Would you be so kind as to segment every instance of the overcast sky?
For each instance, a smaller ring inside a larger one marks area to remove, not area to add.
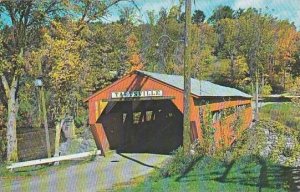
[[[198,9],[203,10],[208,19],[212,12],[217,6],[224,5],[230,5],[233,9],[254,7],[256,8],[260,8],[264,11],[272,14],[272,15],[281,19],[288,19],[294,23],[299,30],[300,26],[300,0],[192,0],[193,4],[192,3],[193,10]],[[141,11],[140,15],[145,21],[146,17],[146,10],[154,10],[157,12],[162,8],[166,8],[166,9],[170,8],[173,4],[178,4],[178,0],[135,0],[137,4]],[[113,21],[118,19],[117,8],[112,11],[112,15],[107,20]],[[132,6],[131,4],[125,3],[121,3],[119,7],[128,6]]]

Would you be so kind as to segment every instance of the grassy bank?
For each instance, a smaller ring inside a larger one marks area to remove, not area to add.
[[[297,140],[295,134],[297,134],[300,123],[299,119],[295,118],[300,116],[300,108],[288,103],[289,104],[269,105],[263,107],[260,114],[261,120],[253,129],[247,130],[237,142],[229,150],[217,153],[213,156],[199,156],[198,160],[193,165],[190,170],[182,174],[174,174],[168,177],[162,175],[163,169],[155,172],[152,175],[137,183],[136,181],[116,191],[293,191],[297,190],[297,183],[293,178],[293,170],[299,170],[289,166],[283,166],[278,164],[277,158],[284,148],[284,142],[279,142],[274,144],[270,155],[266,158],[261,156],[261,151],[265,148],[267,144],[265,132],[266,129],[278,134],[278,138],[288,135]],[[299,150],[295,148],[291,155],[297,157]],[[299,143],[295,143],[295,146],[298,147]]]
[[[288,191],[291,182],[288,168],[277,166],[269,162],[261,161],[260,159],[253,156],[244,156],[231,163],[227,164],[217,159],[210,157],[204,157],[200,159],[194,167],[192,171],[185,175],[179,175],[166,178],[155,178],[155,176],[148,178],[143,182],[135,186],[120,189],[120,191],[257,191],[261,190],[266,191]]]
[[[261,118],[266,119],[271,119],[271,120],[279,122],[293,129],[295,129],[300,130],[300,107],[296,105],[298,104],[292,103],[284,103],[280,104],[273,104],[267,105],[261,108],[260,114]]]

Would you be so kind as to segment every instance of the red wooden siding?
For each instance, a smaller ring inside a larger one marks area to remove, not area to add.
[[[237,114],[233,114],[225,118],[222,122],[218,122],[214,124],[215,129],[216,127],[215,138],[215,143],[218,149],[219,148],[223,146],[227,147],[231,145],[240,135],[244,130],[250,126],[252,119],[252,108],[250,107],[244,110],[241,115],[243,116],[243,124],[241,125],[241,129],[239,133],[235,133],[233,129],[232,125],[236,119],[237,118]]]
[[[199,107],[196,106],[193,99],[191,98],[190,104],[191,108],[191,131],[193,134],[192,133],[192,138],[193,140],[197,139],[201,140],[202,138],[202,132],[200,122]]]
[[[155,90],[163,90],[163,97],[175,97],[171,100],[181,113],[183,113],[183,91],[177,88],[172,86],[150,77],[142,75],[138,73],[133,73],[128,75],[117,81],[111,85],[103,89],[87,99],[89,108],[89,122],[97,145],[103,152],[109,149],[109,143],[102,125],[98,120],[105,105],[100,105],[99,103],[104,100],[111,99],[111,93],[114,92],[138,91]],[[234,120],[235,118],[234,114],[225,119],[225,121],[221,123],[223,124],[217,123],[215,125],[216,130],[215,135],[216,144],[218,145],[222,139],[226,145],[230,145],[237,136],[233,131],[230,125]],[[201,98],[192,94],[190,101],[191,111],[191,130],[192,134],[191,137],[193,140],[197,139],[202,140],[202,133],[200,121],[200,110],[195,101]],[[234,100],[220,101],[209,104],[210,111],[215,111],[224,109],[230,107],[234,107],[234,106],[251,104],[251,99],[239,98]],[[252,111],[251,106],[245,110],[244,115],[244,120],[243,129],[247,128],[250,124],[252,120]]]
[[[93,135],[95,139],[96,144],[98,148],[99,149],[103,152],[107,151],[108,149],[109,151],[109,144],[107,139],[106,134],[103,128],[102,124],[96,123],[97,124],[92,124],[91,126],[91,130]]]
[[[182,90],[176,89],[161,82],[154,79],[148,77],[135,74],[132,74],[124,78],[116,84],[115,83],[107,89],[105,89],[89,99],[89,110],[90,124],[95,124],[98,118],[97,116],[96,118],[96,113],[95,113],[97,101],[105,99],[110,99],[111,97],[111,93],[114,92],[130,91],[139,90],[162,90],[163,92],[163,96],[171,96],[175,97],[172,101],[181,112],[183,112],[183,97]]]
[[[172,101],[181,113],[183,110],[183,94],[182,90],[173,87],[165,84],[155,79],[140,75],[136,74],[132,74],[125,77],[108,87],[99,92],[94,96],[89,98],[88,103],[89,101],[89,123],[92,125],[96,125],[97,130],[93,130],[96,126],[92,126],[93,135],[98,142],[100,148],[106,151],[109,147],[105,133],[102,127],[101,123],[96,123],[101,113],[95,111],[102,111],[99,107],[99,101],[109,99],[111,98],[111,92],[120,92],[140,90],[140,91],[145,90],[163,90],[163,96],[165,97],[169,96],[175,98]],[[191,124],[195,124],[198,125],[197,119],[197,115],[192,115],[193,120],[192,120]],[[196,135],[193,136],[193,138],[198,138],[197,129],[199,132],[199,128],[195,127],[193,129]]]

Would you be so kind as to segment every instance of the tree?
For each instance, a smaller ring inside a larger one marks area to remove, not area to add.
[[[265,71],[265,67],[269,57],[273,51],[273,46],[275,45],[274,40],[274,20],[271,16],[267,15],[263,15],[258,11],[254,9],[247,9],[244,13],[239,19],[239,26],[242,35],[240,39],[242,43],[241,48],[242,53],[246,59],[249,68],[249,72],[253,89],[255,85],[255,94],[254,92],[254,88],[252,92],[255,96],[256,107],[255,108],[255,119],[258,120],[258,106],[259,84],[260,75]]]
[[[185,21],[185,12],[181,13],[178,19],[178,20],[180,23],[184,23]]]
[[[233,18],[234,12],[231,7],[227,6],[220,6],[214,10],[212,15],[208,20],[209,23],[215,24],[222,19],[228,18],[231,19]]]
[[[237,77],[236,74],[236,69],[237,71],[236,64],[237,58],[239,55],[240,46],[242,42],[240,42],[240,34],[238,26],[238,20],[236,19],[231,19],[227,18],[219,21],[218,26],[216,26],[218,33],[218,43],[216,48],[218,52],[219,57],[229,59],[230,61],[230,81],[231,81],[233,85]]]
[[[2,41],[5,51],[1,58],[2,62],[0,73],[1,84],[0,87],[5,94],[4,101],[6,103],[8,116],[7,123],[7,161],[18,161],[17,152],[16,125],[16,119],[18,111],[18,93],[20,86],[20,80],[27,74],[26,70],[24,57],[26,53],[30,52],[39,46],[40,40],[40,29],[46,26],[49,26],[50,21],[56,18],[60,18],[63,16],[72,16],[77,18],[77,28],[74,36],[78,36],[87,26],[86,24],[96,20],[102,19],[108,12],[109,8],[122,1],[123,0],[82,0],[76,1],[54,0],[40,0],[10,1],[0,1],[0,7],[1,13],[5,13],[9,16],[10,22],[4,23],[5,39]]]
[[[33,53],[33,58],[37,58],[35,62],[43,62],[45,66],[48,81],[52,99],[51,106],[52,113],[57,122],[68,113],[74,115],[73,110],[76,106],[77,102],[87,96],[89,92],[105,86],[115,77],[111,72],[119,70],[116,66],[124,63],[127,58],[122,58],[126,53],[122,53],[126,48],[126,36],[131,33],[132,20],[130,16],[126,17],[126,22],[120,23],[119,22],[108,24],[104,24],[97,20],[104,17],[107,13],[107,9],[119,1],[95,1],[84,1],[80,4],[68,5],[72,7],[76,6],[75,10],[80,17],[79,21],[69,17],[65,17],[51,22],[51,27],[47,29],[43,37],[43,44],[40,49]],[[97,11],[94,10],[94,3],[97,8]],[[101,3],[100,7],[97,2]]]
[[[275,20],[271,17],[267,15],[263,15],[260,13],[252,9],[248,9],[238,20],[238,27],[240,31],[239,40],[241,43],[239,48],[241,52],[245,57],[248,65],[251,78],[255,79],[255,74],[257,69],[261,71],[261,72],[265,70],[267,61],[268,61],[269,55],[273,54],[275,44],[274,39]]]
[[[203,11],[199,10],[195,10],[193,15],[192,18],[192,23],[194,24],[198,24],[203,23],[205,19],[205,15]]]
[[[89,35],[90,36],[86,37],[88,41],[87,48],[85,54],[86,62],[86,66],[84,70],[86,74],[85,83],[84,89],[88,92],[94,92],[99,89],[104,87],[114,80],[114,78],[110,72],[114,71],[118,72],[118,76],[123,75],[126,71],[128,67],[125,63],[127,59],[126,56],[126,36],[131,32],[130,27],[127,27],[127,25],[118,23],[104,24],[98,23],[94,23],[89,26]]]
[[[139,43],[137,37],[133,34],[131,34],[127,39],[127,45],[129,52],[129,60],[128,60],[131,65],[131,67],[130,71],[138,70],[142,69],[144,65],[140,54],[139,52],[138,43]]]
[[[162,72],[171,73],[182,74],[183,60],[182,61],[183,55],[183,23],[178,22],[179,8],[181,6],[175,6],[168,12],[163,9],[160,11],[158,19],[155,25],[153,26],[146,24],[141,26],[143,27],[140,32],[143,39],[140,40],[141,45],[142,43],[141,51],[145,66],[146,70],[151,70],[157,72]]]
[[[86,41],[79,36],[75,35],[78,29],[77,27],[77,23],[66,19],[62,24],[62,22],[52,21],[50,30],[46,30],[44,34],[41,48],[32,52],[32,62],[33,66],[40,61],[44,67],[44,80],[46,80],[48,84],[48,89],[52,94],[51,109],[58,121],[66,115],[64,114],[71,114],[71,109],[77,98],[78,100],[76,92],[80,89],[77,85],[82,85],[81,79],[84,66],[84,61],[81,55],[86,46]]]
[[[277,68],[282,75],[283,77],[281,83],[280,81],[281,86],[282,84],[283,90],[286,90],[287,79],[288,75],[291,71],[293,64],[296,63],[296,59],[294,58],[296,51],[297,53],[298,48],[297,44],[299,40],[299,34],[296,30],[295,26],[286,21],[282,21],[277,24],[275,35],[277,36],[276,41],[276,53],[275,57],[278,62],[277,67]]]
[[[46,1],[28,0],[26,1],[0,1],[0,10],[8,14],[10,20],[10,24],[4,24],[5,38],[2,43],[5,50],[1,58],[2,62],[0,68],[1,85],[0,87],[5,93],[5,98],[1,98],[5,100],[8,115],[7,122],[7,161],[18,161],[17,150],[16,125],[16,120],[19,106],[18,99],[18,93],[21,79],[25,73],[24,53],[28,51],[36,45],[38,38],[36,38],[37,28],[43,24],[47,20],[50,15],[54,16],[58,9],[59,1]]]
[[[127,24],[133,22],[135,19],[135,9],[132,7],[126,7],[120,10],[120,17],[119,15],[120,19],[119,22],[122,24]]]
[[[206,79],[204,80],[210,79],[211,75],[213,71],[213,65],[216,60],[216,57],[214,56],[214,52],[216,41],[216,34],[214,28],[206,23],[202,23],[200,24],[193,24],[192,27],[191,37],[192,55],[191,54],[192,66],[193,70],[192,73],[192,77],[200,79]]]

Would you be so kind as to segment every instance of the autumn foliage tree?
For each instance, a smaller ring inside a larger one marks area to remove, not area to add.
[[[7,109],[7,161],[18,161],[17,148],[17,138],[16,134],[17,122],[17,118],[19,106],[19,94],[20,82],[26,74],[25,67],[25,53],[38,45],[38,27],[46,23],[50,16],[55,16],[58,10],[58,6],[60,5],[60,1],[50,1],[46,0],[40,1],[35,0],[17,1],[4,1],[0,1],[0,8],[1,14],[5,13],[8,15],[9,23],[3,23],[3,30],[1,31],[4,36],[1,42],[3,49],[0,60],[1,60],[0,71],[0,88],[4,94],[0,97],[4,102]]]
[[[1,32],[4,36],[1,42],[4,50],[1,55],[0,76],[0,83],[1,95],[1,100],[5,105],[7,109],[7,161],[18,161],[17,150],[17,138],[16,134],[17,124],[17,120],[19,105],[19,93],[21,82],[27,81],[28,74],[27,70],[31,70],[26,67],[27,55],[34,50],[38,52],[43,50],[47,50],[54,54],[58,54],[53,49],[42,44],[42,50],[35,50],[41,47],[40,43],[43,35],[39,29],[49,27],[51,22],[66,16],[70,16],[76,19],[76,31],[71,35],[79,36],[89,22],[102,19],[106,14],[107,16],[109,8],[124,0],[118,0],[114,1],[108,0],[80,0],[76,1],[56,0],[38,0],[12,1],[4,0],[0,2],[0,9],[1,17],[5,17],[5,21],[1,27]],[[65,54],[56,58],[49,56],[48,59],[52,59],[51,62],[54,61],[61,64],[54,67],[54,70],[62,69],[62,71],[71,70],[74,63],[77,63],[78,57],[74,54],[74,49],[70,48]],[[73,42],[74,38],[70,39],[69,35],[57,37],[61,39],[51,41],[52,36],[50,34],[49,42],[58,49],[69,48],[67,44],[62,41],[70,40],[69,45]],[[67,74],[61,77],[57,76],[57,73],[53,73],[51,77],[59,86],[66,85],[73,75]],[[63,65],[62,59],[69,59],[69,64]],[[43,58],[39,62],[47,63]]]
[[[76,34],[77,29],[77,23],[67,19],[61,22],[57,21],[51,21],[51,28],[45,31],[42,38],[42,46],[31,54],[33,66],[40,61],[43,66],[44,72],[43,72],[45,81],[48,85],[48,91],[51,92],[51,104],[50,108],[57,120],[61,119],[65,114],[70,113],[70,110],[77,99],[82,99],[79,95],[80,85],[83,85],[83,78],[82,73],[84,70],[84,59],[82,58],[82,54],[87,44],[85,40]],[[32,71],[36,73],[37,69]]]
[[[274,56],[277,61],[273,66],[270,66],[273,68],[270,75],[274,75],[272,72],[274,71],[274,67],[276,68],[277,72],[277,74],[282,76],[281,81],[279,82],[282,86],[284,90],[292,85],[289,83],[287,88],[287,81],[292,79],[288,77],[290,73],[291,74],[293,66],[296,62],[295,53],[296,53],[298,49],[297,42],[299,42],[299,32],[297,32],[295,26],[292,25],[286,21],[283,21],[278,23],[276,28],[275,31],[275,35],[276,49],[274,52]]]
[[[130,71],[139,70],[143,68],[143,63],[142,58],[139,52],[138,44],[138,40],[136,36],[133,34],[131,34],[127,39],[127,45],[129,57],[128,60],[131,65],[131,67]]]
[[[0,1],[0,14],[7,15],[0,28],[0,101],[5,107],[5,122],[7,126],[7,161],[17,161],[17,141],[16,137],[17,123],[17,118],[27,120],[27,124],[33,124],[30,120],[35,112],[35,100],[33,80],[40,75],[37,67],[41,64],[45,86],[47,103],[50,113],[49,117],[58,120],[66,114],[72,112],[77,104],[84,106],[82,99],[99,89],[104,87],[131,71],[140,69],[156,72],[175,74],[183,74],[184,28],[183,22],[184,14],[181,9],[183,1],[169,9],[148,12],[147,22],[143,22],[136,17],[134,6],[125,8],[121,10],[120,20],[113,22],[104,21],[109,14],[109,8],[124,0],[81,0],[75,1],[28,0],[24,1]],[[260,92],[264,94],[289,92],[299,88],[300,60],[299,32],[293,23],[279,19],[254,8],[234,10],[228,6],[220,6],[215,9],[211,17],[206,20],[203,11],[198,10],[193,13],[192,36],[192,76],[199,79],[209,80],[216,83],[238,88],[249,93],[253,93],[253,84],[256,79],[260,82]],[[82,107],[82,111],[87,111]]]

